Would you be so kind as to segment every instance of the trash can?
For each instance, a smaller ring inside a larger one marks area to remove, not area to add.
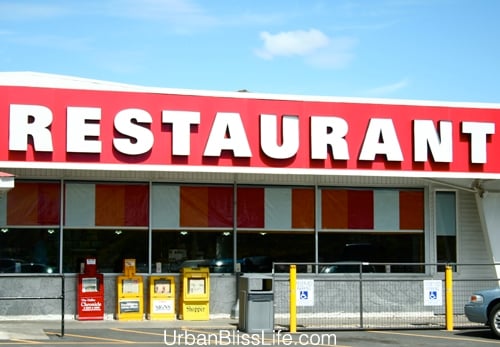
[[[273,279],[271,276],[256,275],[247,274],[241,276],[239,286],[239,330],[247,333],[262,332],[273,332],[274,328],[274,302]]]

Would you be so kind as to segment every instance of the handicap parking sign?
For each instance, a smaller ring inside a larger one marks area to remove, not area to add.
[[[307,300],[308,298],[308,291],[306,290],[301,290],[299,294],[300,301],[301,300]]]
[[[432,300],[436,300],[438,296],[437,293],[437,291],[436,290],[432,290],[430,291],[429,292],[429,299]]]
[[[424,306],[442,306],[442,280],[423,280],[424,298]]]
[[[297,306],[314,306],[314,280],[297,280],[297,291],[296,302]]]

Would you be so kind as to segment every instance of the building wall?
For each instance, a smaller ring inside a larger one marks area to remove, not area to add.
[[[454,275],[456,279],[490,279],[495,278],[494,266],[478,266],[477,264],[488,264],[492,262],[489,254],[485,250],[486,241],[482,230],[474,193],[457,190],[457,226],[458,266]],[[61,294],[58,279],[35,275],[31,278],[0,277],[2,290],[1,296],[16,295],[20,297],[37,295],[53,297]],[[235,275],[229,273],[224,274],[211,274],[210,312],[213,317],[230,315],[236,301],[237,292]],[[10,300],[1,302],[0,317],[32,316],[37,317],[50,317],[55,318],[61,311],[59,300],[51,299],[47,300]],[[432,192],[437,188],[444,189],[444,187],[437,187],[431,184],[427,189],[427,203],[430,216],[426,218],[426,253],[431,255],[430,259],[435,259],[434,240],[435,236],[433,212],[434,205]],[[112,318],[116,312],[116,274],[105,274],[105,313],[107,318]],[[76,315],[76,274],[65,274],[65,311],[67,315],[72,316]],[[276,291],[281,294],[276,296],[276,306],[279,310],[288,307],[286,288],[277,282]],[[431,267],[426,273],[411,275],[414,279],[442,279],[444,274]],[[383,286],[373,286],[373,300],[389,293]],[[145,309],[147,313],[148,306],[148,275],[143,275],[145,292],[144,297]],[[397,274],[374,274],[370,275],[390,279],[409,275]],[[328,289],[318,284],[317,291],[318,298],[322,296],[321,292]],[[315,279],[325,279],[324,275],[308,275]],[[179,292],[179,274],[173,274],[177,280],[177,291]],[[355,186],[356,178],[350,180],[349,185]],[[464,292],[461,297],[467,296],[469,292]],[[177,301],[179,301],[179,293],[177,293]],[[361,177],[364,184],[366,179]]]

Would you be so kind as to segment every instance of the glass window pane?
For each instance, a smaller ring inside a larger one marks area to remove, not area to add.
[[[437,248],[438,260],[437,258],[438,263],[452,263],[456,262],[456,236],[437,236]]]
[[[17,272],[24,273],[57,273],[59,270],[59,230],[51,228],[45,229],[32,229],[2,228],[0,231],[0,272],[7,273]]]
[[[272,262],[314,262],[315,239],[313,233],[283,232],[239,232],[237,236],[238,248],[238,258],[241,263],[241,268],[242,272],[272,272]],[[297,272],[303,270],[298,268]]]
[[[452,236],[456,235],[456,199],[455,192],[445,191],[436,192],[436,227],[437,235],[445,235]]]
[[[395,265],[394,263],[420,263],[424,262],[424,233],[406,234],[393,233],[389,234],[365,233],[319,233],[319,256],[320,262],[365,262],[394,264],[390,269],[391,272],[420,272],[424,270],[420,266],[406,265]],[[384,265],[378,265],[373,269],[377,272],[383,272],[387,271]]]
[[[234,268],[233,249],[233,233],[229,231],[174,231],[170,230],[160,231],[153,231],[152,254],[153,272],[156,272],[156,264],[161,267],[159,272],[178,272],[183,267],[209,267],[211,273],[232,273]]]
[[[438,191],[436,194],[436,241],[437,263],[452,263],[456,262],[457,249],[456,242],[456,193],[453,191]],[[445,269],[444,265],[438,266],[438,271],[444,271]]]
[[[129,258],[136,259],[136,272],[148,272],[148,234],[147,230],[117,230],[107,229],[105,230],[87,229],[85,230],[65,230],[64,234],[63,255],[63,260],[64,272],[80,272],[80,265],[86,257],[95,257],[97,261],[97,270],[103,273],[123,273],[123,259]]]

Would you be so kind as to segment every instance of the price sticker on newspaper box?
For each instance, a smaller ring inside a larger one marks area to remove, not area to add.
[[[297,280],[297,284],[296,303],[297,306],[314,306],[314,280],[308,280]]]

